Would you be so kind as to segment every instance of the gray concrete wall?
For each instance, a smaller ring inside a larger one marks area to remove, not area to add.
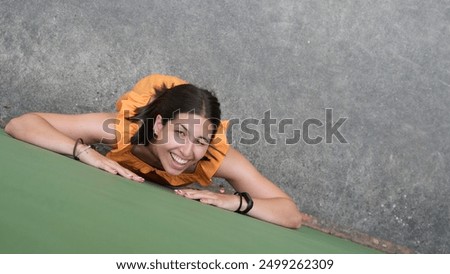
[[[450,253],[449,195],[450,121],[448,110],[450,103],[450,2],[437,0],[333,1],[180,1],[112,0],[36,1],[0,0],[0,122],[3,126],[11,117],[30,111],[44,111],[76,113],[112,110],[115,98],[133,86],[138,79],[150,73],[161,73],[177,75],[200,86],[215,89],[222,102],[224,116],[237,122],[230,133],[234,145],[250,158],[261,171],[292,195],[302,210],[317,217],[323,226],[335,227],[347,232],[360,232],[401,245],[422,253]],[[310,122],[307,138],[292,141]],[[245,143],[258,135],[259,139],[251,145]],[[327,124],[326,108],[333,112]],[[262,120],[268,113],[274,121]]]

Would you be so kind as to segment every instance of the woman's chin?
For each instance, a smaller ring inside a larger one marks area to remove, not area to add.
[[[176,176],[181,174],[182,172],[183,174],[183,171],[175,170],[177,171],[169,170],[170,171],[166,170],[166,174],[167,173],[170,175]]]
[[[173,167],[169,165],[166,169],[165,167],[166,174],[167,173],[171,175],[175,175],[173,176],[179,175],[184,172],[187,168],[185,166],[184,168],[178,167]]]

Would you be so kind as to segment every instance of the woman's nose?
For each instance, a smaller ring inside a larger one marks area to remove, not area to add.
[[[181,152],[183,157],[190,159],[192,158],[194,145],[192,141],[188,139],[187,137],[185,141],[182,145],[180,149]]]

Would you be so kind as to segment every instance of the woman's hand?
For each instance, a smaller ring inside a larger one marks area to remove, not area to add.
[[[298,209],[293,199],[267,178],[260,173],[243,155],[233,148],[230,147],[221,165],[214,176],[227,180],[234,189],[239,192],[247,192],[251,197],[254,203],[252,208],[247,214],[258,219],[286,227],[295,229],[301,226],[303,215]],[[246,204],[242,205],[241,210],[246,209]],[[236,207],[240,206],[237,203]]]
[[[140,183],[145,182],[144,178],[139,176],[127,169],[123,167],[115,161],[112,160],[104,156],[93,149],[86,145],[79,145],[79,149],[77,146],[77,151],[76,153],[81,162],[85,163],[92,166],[106,171],[113,174],[118,174],[124,177]]]
[[[239,196],[236,195],[217,193],[206,190],[186,189],[176,189],[175,192],[177,194],[193,200],[198,200],[202,203],[215,206],[221,208],[231,211],[237,210],[239,206],[240,200]],[[242,208],[245,208],[246,205],[243,203]]]

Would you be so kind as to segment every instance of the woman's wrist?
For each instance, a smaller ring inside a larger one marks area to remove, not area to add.
[[[250,195],[246,192],[235,192],[235,195],[239,196],[239,206],[235,212],[242,214],[247,214],[253,207],[253,201]]]
[[[85,144],[82,138],[80,138],[76,140],[76,141],[73,148],[73,158],[76,160],[80,160],[79,156],[87,152],[92,147],[89,145]]]
[[[82,147],[80,147],[78,154],[75,156],[79,159],[80,156],[86,153],[87,153],[88,150],[92,148],[91,147],[90,145],[82,145]]]

